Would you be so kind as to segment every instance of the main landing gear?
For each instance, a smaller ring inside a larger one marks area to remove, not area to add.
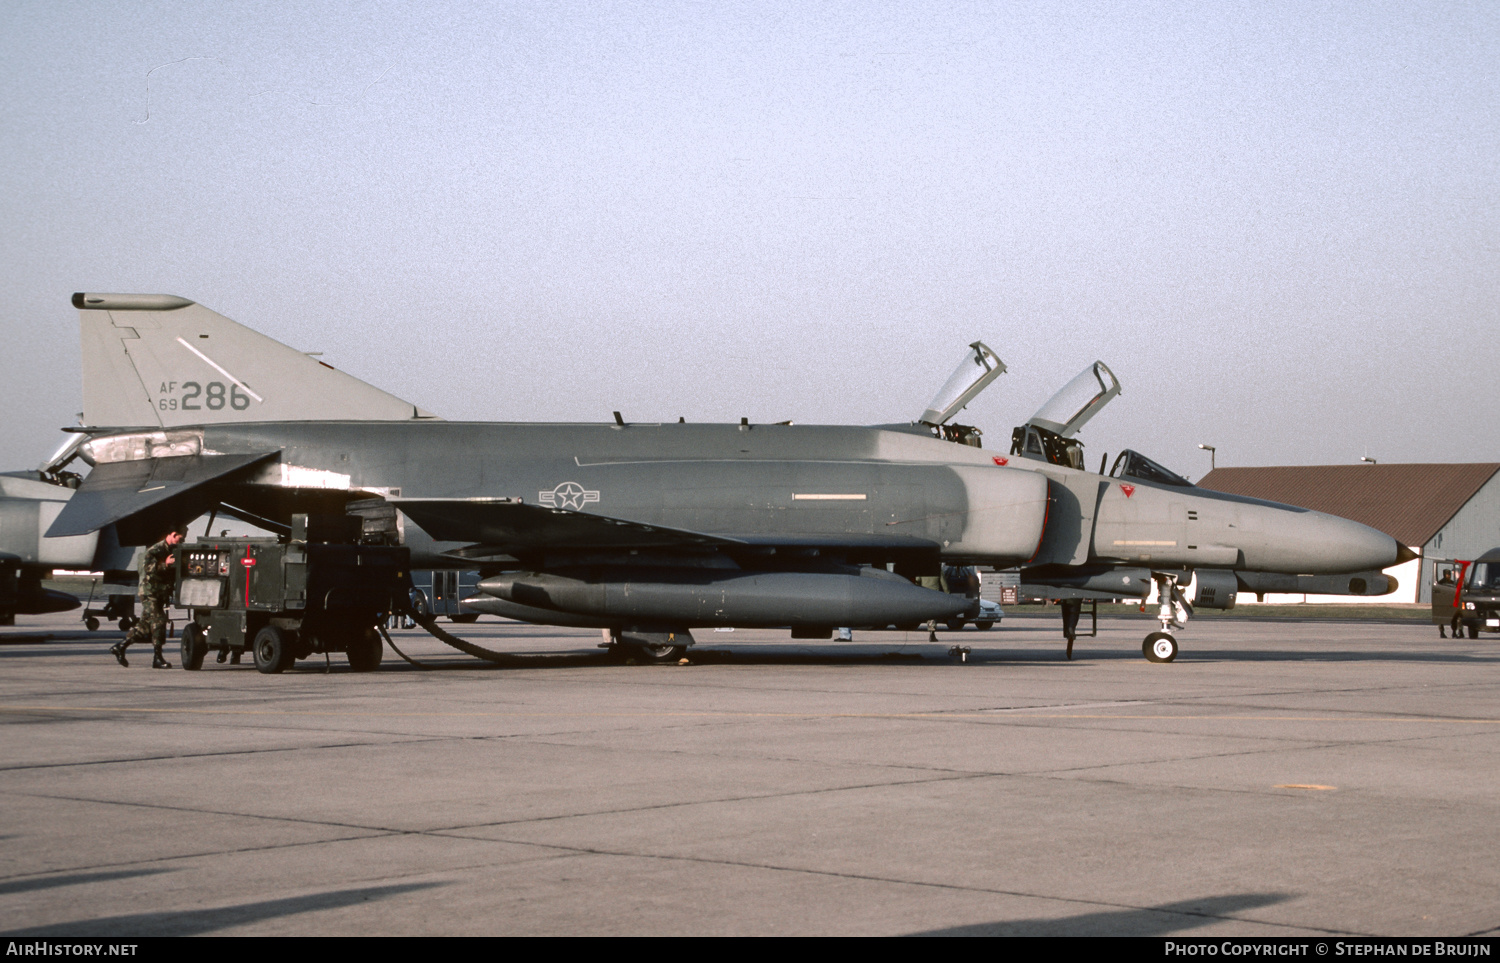
[[[689,631],[667,632],[642,632],[626,630],[609,630],[609,641],[603,644],[619,661],[647,664],[677,664],[685,658],[688,646],[694,643]]]
[[[1161,624],[1161,630],[1145,636],[1142,648],[1143,654],[1148,661],[1159,663],[1170,663],[1177,657],[1179,646],[1170,629],[1182,629],[1192,614],[1192,608],[1179,588],[1176,575],[1153,572],[1152,579],[1156,584],[1159,600],[1157,619]]]

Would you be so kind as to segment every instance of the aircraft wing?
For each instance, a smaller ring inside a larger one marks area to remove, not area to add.
[[[789,550],[807,552],[938,551],[936,542],[907,536],[833,533],[804,535],[712,534],[637,522],[585,512],[527,504],[515,498],[391,498],[391,502],[436,540],[473,543],[455,554],[470,557],[547,550],[695,547],[756,552]]]
[[[733,540],[687,531],[633,522],[595,514],[526,504],[517,498],[482,498],[392,499],[388,500],[438,541],[465,541],[510,552],[550,548],[625,548],[733,544]]]
[[[143,459],[99,464],[90,473],[48,529],[47,537],[84,535],[192,491],[209,482],[279,455],[279,450],[256,454],[198,455]]]

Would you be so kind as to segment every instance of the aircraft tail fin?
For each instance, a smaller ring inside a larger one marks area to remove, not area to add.
[[[77,293],[72,297],[81,317],[84,419],[87,425],[101,427],[166,427],[233,422],[335,420],[402,420],[435,418],[413,405],[187,299],[168,295]]]

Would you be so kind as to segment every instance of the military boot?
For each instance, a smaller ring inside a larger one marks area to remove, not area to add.
[[[165,659],[161,649],[154,649],[152,667],[155,669],[168,669],[172,668],[172,664]]]
[[[128,662],[126,658],[126,647],[124,643],[120,642],[111,647],[109,651],[117,660],[122,667],[128,667]]]

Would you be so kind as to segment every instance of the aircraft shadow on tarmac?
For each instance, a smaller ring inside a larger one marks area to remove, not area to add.
[[[1054,663],[1073,666],[1106,661],[1140,661],[1140,650],[1129,642],[1079,640],[1070,662],[1063,657],[1060,644],[1014,648],[1002,644],[983,645],[977,634],[940,633],[938,642],[873,641],[857,645],[819,645],[816,641],[756,642],[730,647],[725,644],[695,646],[687,651],[691,665],[955,665],[960,660],[945,653],[948,646],[963,645],[970,649],[966,662],[975,665]],[[1194,649],[1187,646],[1178,657],[1178,663],[1249,662],[1398,662],[1440,664],[1489,664],[1500,661],[1500,645],[1491,654],[1448,649],[1454,641],[1434,639],[1432,649],[1396,648],[1317,648],[1316,638],[1309,638],[1310,647],[1291,650],[1267,647]],[[455,652],[415,656],[415,667],[387,649],[380,671],[574,668],[614,665],[630,667],[603,649],[577,649],[559,652],[503,653],[497,662],[486,662]],[[102,660],[109,661],[108,646],[124,637],[122,632],[0,633],[0,659],[37,656],[35,651],[21,651],[20,646],[44,644],[62,654],[76,654],[79,646],[97,646]],[[324,672],[326,663],[315,658],[298,663],[293,672]],[[340,655],[327,664],[331,671],[348,672],[348,665]],[[167,644],[169,660],[176,651],[175,636]],[[247,656],[240,670],[253,668]],[[204,671],[215,671],[211,659]],[[148,647],[139,650],[149,656]]]
[[[448,884],[439,881],[341,890],[192,911],[143,913],[88,919],[17,931],[9,935],[20,937],[43,936],[87,937],[137,936],[191,936],[298,914],[344,907]]]
[[[4,654],[3,647],[41,644],[76,643],[91,643],[105,642],[105,648],[123,638],[125,633],[121,632],[91,632],[81,629],[76,632],[41,631],[37,632],[20,632],[0,634],[0,654]]]
[[[854,651],[834,646],[820,648],[803,643],[755,644],[735,648],[695,647],[687,650],[690,665],[933,665],[958,665],[961,660],[945,653],[952,640],[940,638],[939,643],[881,645],[873,642]],[[1500,648],[1493,655],[1458,652],[1375,649],[1324,651],[1258,649],[1187,651],[1177,658],[1179,663],[1250,662],[1393,662],[1459,664],[1489,664],[1500,660]],[[408,665],[388,653],[380,672],[418,670],[575,668],[612,665],[627,668],[650,666],[624,662],[603,650],[550,653],[507,654],[496,664],[445,653],[438,662],[429,656],[416,658],[421,666]],[[1105,661],[1139,662],[1142,657],[1138,648],[1126,645],[1096,648],[1076,648],[1071,662],[1053,648],[1004,649],[970,646],[966,665],[988,665],[1054,663],[1060,666],[1078,666]],[[310,660],[291,671],[323,671],[322,663]],[[337,659],[332,663],[333,671],[348,670]]]
[[[0,882],[0,896],[29,892],[47,889],[154,875],[173,871],[166,869],[142,869],[87,873],[79,873],[57,876],[38,877]]]
[[[1185,652],[1177,658],[1179,662],[1241,662],[1245,661],[1276,662],[1327,662],[1332,663],[1389,662],[1452,664],[1488,664],[1500,661],[1500,649],[1493,654],[1479,654],[1460,652],[1372,649],[1324,651],[1257,649],[1218,651],[1197,653]],[[1075,649],[1075,659],[1081,657]],[[1085,653],[1086,658],[1094,657]]]
[[[1292,895],[1276,893],[1250,893],[1188,900],[1148,907],[1103,911],[1053,919],[1030,919],[1003,921],[916,932],[912,936],[1139,936],[1150,937],[1176,934],[1223,922],[1255,922],[1239,918],[1234,914],[1286,901]]]

